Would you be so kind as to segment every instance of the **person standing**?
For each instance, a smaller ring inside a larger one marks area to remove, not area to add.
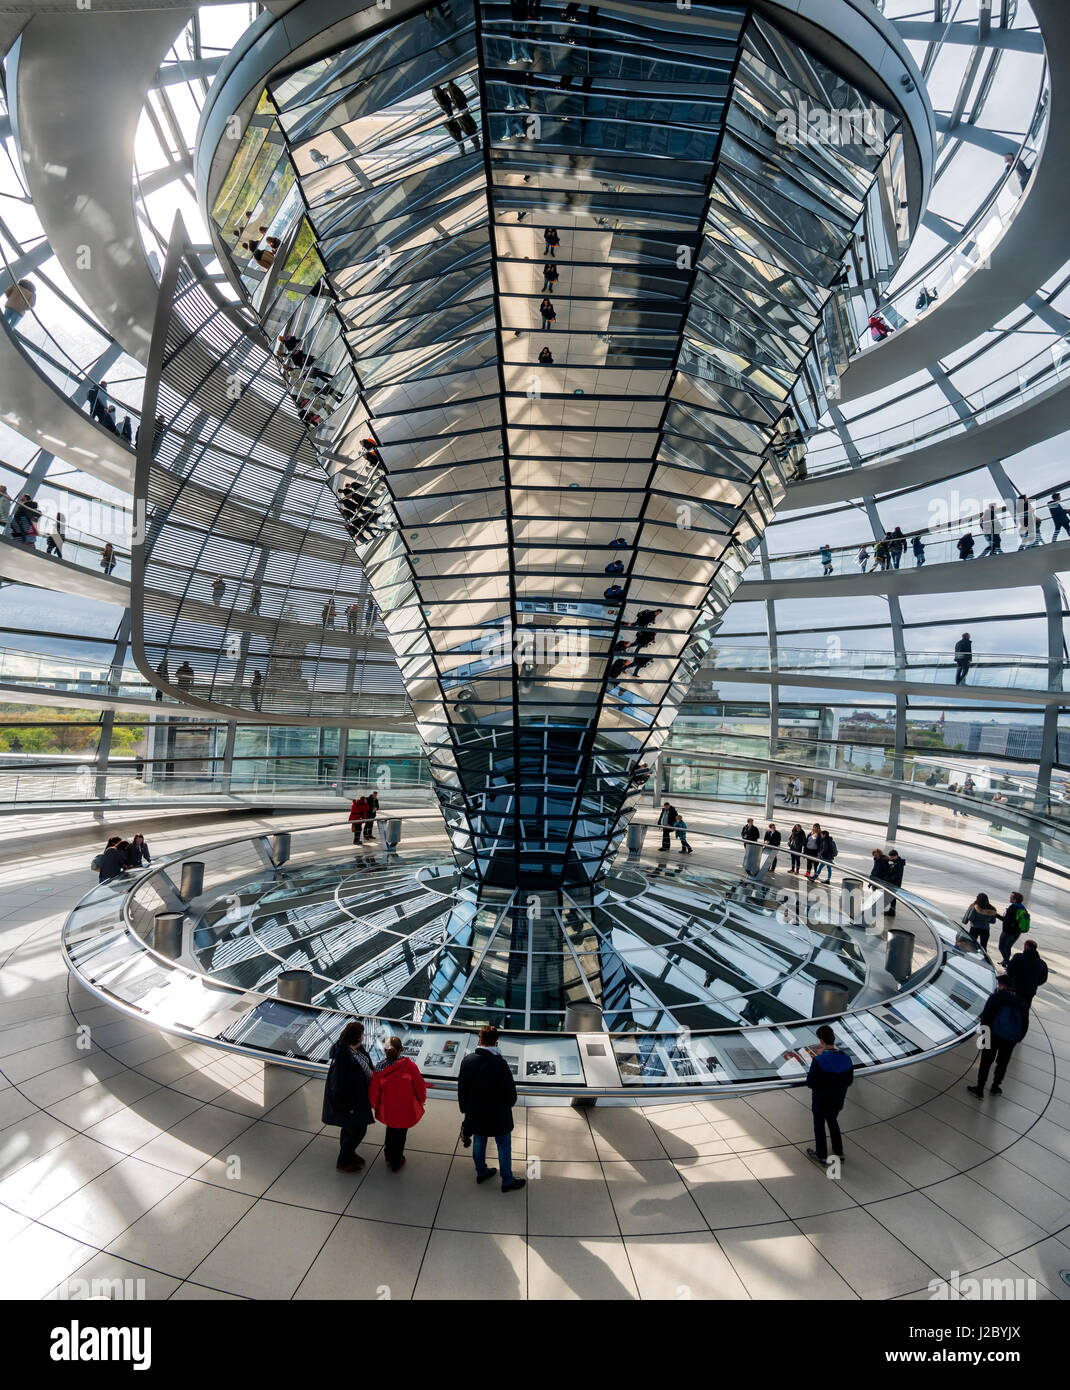
[[[838,1123],[838,1116],[844,1105],[847,1091],[854,1079],[853,1062],[847,1054],[836,1047],[833,1029],[828,1025],[822,1025],[816,1030],[820,1045],[809,1068],[806,1083],[812,1094],[811,1105],[814,1129],[815,1147],[807,1150],[807,1157],[825,1167],[828,1160],[827,1127],[833,1155],[842,1162],[844,1158],[842,1138]]]
[[[359,627],[359,607],[355,604],[349,604],[345,611],[347,633],[351,635],[357,634]]]
[[[792,804],[796,806],[800,804],[801,798],[803,791],[803,784],[800,777],[795,776],[792,782]]]
[[[775,871],[778,859],[777,852],[782,840],[781,834],[774,823],[770,823],[764,835],[764,843],[766,847],[765,855],[761,868],[761,876]]]
[[[369,1099],[369,1087],[374,1071],[372,1060],[363,1043],[364,1025],[358,1021],[350,1021],[343,1029],[330,1051],[330,1063],[325,1085],[321,1117],[323,1124],[340,1127],[340,1147],[336,1170],[353,1174],[362,1170],[365,1161],[356,1151],[374,1118]]]
[[[685,820],[682,815],[678,814],[673,829],[677,839],[680,843],[680,853],[689,854],[693,852],[692,848],[687,840],[686,833],[687,828]]]
[[[900,568],[901,559],[907,548],[907,540],[898,524],[888,536],[889,551],[893,567],[897,570]]]
[[[861,574],[865,575],[871,556],[867,543],[863,543],[860,548],[857,555],[857,561]]]
[[[553,323],[556,317],[556,311],[549,298],[544,298],[540,304],[539,309],[542,331],[551,331],[553,327]]]
[[[379,807],[379,799],[377,794],[374,790],[366,796],[367,808],[367,816],[364,826],[364,841],[370,841],[373,837],[373,831]]]
[[[912,549],[915,559],[915,567],[922,567],[925,563],[925,547],[920,535],[914,535],[912,542]]]
[[[1030,930],[1030,915],[1025,906],[1023,894],[1019,892],[1011,892],[1008,907],[1002,916],[1002,928],[998,943],[998,947],[1002,964],[1005,970],[1008,966],[1012,950],[1020,937]]]
[[[1015,992],[1023,1003],[1027,1016],[1038,989],[1048,980],[1048,967],[1040,955],[1035,940],[1028,940],[1024,943],[1023,950],[1011,958],[1007,971],[1007,975]]]
[[[760,833],[751,816],[747,820],[740,833],[744,845],[743,872],[749,876],[756,876],[758,872],[760,855],[758,844],[760,837]]]
[[[480,1029],[478,1046],[462,1061],[458,1075],[458,1104],[463,1116],[463,1133],[471,1137],[477,1184],[481,1184],[495,1176],[498,1170],[487,1167],[486,1154],[489,1137],[494,1136],[500,1169],[501,1190],[505,1192],[523,1189],[527,1180],[515,1178],[511,1166],[511,1133],[513,1129],[512,1107],[518,1098],[511,1070],[498,1048],[499,1034],[497,1027],[488,1024]]]
[[[997,988],[986,1002],[979,1020],[982,1038],[989,1044],[981,1049],[977,1084],[966,1089],[979,1098],[983,1097],[985,1084],[994,1060],[995,1070],[990,1094],[999,1096],[1002,1092],[1001,1084],[1015,1046],[1025,1034],[1027,1023],[1025,1006],[1013,989],[1007,975],[998,978]]]
[[[386,1127],[383,1151],[384,1157],[392,1172],[397,1173],[405,1164],[404,1148],[408,1130],[417,1124],[425,1112],[427,1092],[426,1082],[415,1063],[403,1054],[403,1043],[399,1037],[392,1036],[387,1044],[384,1061],[372,1077],[369,1089],[369,1101],[376,1119]]]
[[[967,560],[974,557],[974,538],[972,532],[967,531],[957,540],[957,547],[960,560]]]
[[[831,883],[831,871],[833,862],[838,854],[838,848],[833,837],[830,832],[826,830],[821,833],[818,855],[820,860],[814,878],[815,882],[819,881],[822,868],[827,870],[826,882]]]
[[[225,594],[226,590],[226,585],[222,576],[217,574],[212,586],[211,591],[213,602],[216,606],[220,605]]]
[[[101,554],[100,566],[106,576],[110,576],[116,567],[117,559],[113,546],[110,542],[106,542]]]
[[[972,662],[972,641],[968,632],[964,632],[954,648],[954,658],[956,669],[955,685],[960,685],[964,683]]]
[[[124,872],[126,866],[124,856],[120,849],[122,842],[121,837],[113,836],[108,839],[105,849],[99,858],[98,873],[98,882],[104,882],[119,876]]]
[[[1070,539],[1070,517],[1062,503],[1059,492],[1054,492],[1049,505],[1049,512],[1054,526],[1054,530],[1051,540],[1053,544],[1058,538],[1061,530],[1065,530],[1068,539]]]
[[[979,892],[976,897],[963,914],[962,922],[967,928],[969,936],[987,957],[991,927],[999,918],[999,914],[984,892]]]
[[[891,865],[888,857],[881,849],[875,848],[871,852],[873,861],[869,876],[871,880],[882,885],[890,882]],[[887,913],[891,897],[887,892],[883,892],[884,913]]]
[[[894,888],[901,888],[907,861],[894,849],[889,851],[887,858],[889,867],[888,883]],[[891,896],[886,902],[885,915],[895,917],[897,901],[895,896]]]
[[[994,502],[989,502],[982,513],[981,530],[986,540],[986,547],[982,554],[982,558],[989,555],[1001,553],[1002,518],[1000,514],[1003,509]]]
[[[797,875],[800,871],[802,853],[806,845],[806,834],[802,826],[796,823],[791,830],[788,843],[790,854],[790,866],[789,873]]]
[[[20,279],[11,284],[6,291],[3,315],[8,326],[14,328],[26,313],[32,311],[36,302],[36,288],[30,279]]]
[[[819,558],[823,568],[823,576],[830,576],[833,572],[833,560],[831,547],[826,543],[819,548]]]
[[[128,855],[128,867],[135,868],[151,865],[151,855],[146,841],[142,833],[135,833],[130,843]]]
[[[822,836],[821,828],[818,823],[814,823],[809,834],[806,838],[804,846],[806,858],[806,867],[805,878],[815,877],[819,867],[819,859]]]
[[[553,291],[554,285],[559,278],[558,268],[555,262],[551,261],[547,261],[544,265],[543,270],[543,277],[542,292],[545,294]]]
[[[668,851],[670,847],[671,828],[675,823],[678,815],[676,808],[672,806],[670,802],[665,801],[657,822],[662,829],[662,842],[659,848],[659,852]]]
[[[263,680],[260,672],[257,668],[253,673],[250,684],[250,692],[251,700],[254,710],[261,711],[263,692]]]
[[[1020,549],[1031,548],[1039,544],[1039,538],[1035,506],[1030,498],[1023,494],[1018,497],[1015,506],[1015,510],[1018,527]]]
[[[556,228],[552,227],[546,227],[543,232],[545,253],[548,257],[552,255],[560,244],[560,237]]]
[[[260,614],[260,610],[262,595],[261,588],[258,584],[252,590],[247,611],[251,614],[256,615]]]
[[[362,838],[363,828],[368,816],[368,804],[366,796],[362,795],[352,800],[349,820],[352,825],[353,837],[353,844],[359,844]]]

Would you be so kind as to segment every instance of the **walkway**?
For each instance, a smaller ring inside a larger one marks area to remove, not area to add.
[[[410,1139],[404,1174],[386,1171],[373,1127],[360,1176],[335,1172],[336,1135],[320,1124],[320,1086],[297,1076],[167,1038],[70,987],[56,944],[59,922],[88,885],[86,850],[43,855],[37,884],[27,884],[21,863],[0,869],[0,1225],[7,1243],[0,1294],[43,1299],[73,1276],[142,1279],[152,1299],[381,1297],[384,1284],[393,1299],[707,1298],[930,1298],[930,1281],[952,1274],[1035,1280],[1039,1299],[1070,1297],[1058,1271],[1070,1267],[1070,987],[1062,886],[1038,884],[1033,903],[1035,930],[1054,973],[1035,1007],[1032,1029],[1012,1061],[1004,1096],[978,1102],[965,1091],[974,1048],[856,1083],[843,1116],[848,1158],[840,1181],[830,1181],[804,1157],[811,1124],[804,1096],[795,1092],[647,1107],[518,1108],[513,1152],[530,1179],[524,1192],[503,1196],[493,1184],[477,1187],[451,1098],[435,1099]],[[962,875],[949,883],[945,853],[903,836],[912,888],[961,913]],[[159,849],[178,850],[214,837],[203,828],[153,834]],[[1015,885],[1010,873],[986,863],[980,881],[999,898]],[[279,820],[253,820],[233,834],[280,829]],[[74,1030],[90,1026],[93,1049],[82,1051]]]

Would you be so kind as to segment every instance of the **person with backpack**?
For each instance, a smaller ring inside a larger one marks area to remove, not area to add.
[[[323,1125],[339,1126],[341,1133],[337,1172],[358,1173],[364,1166],[365,1160],[357,1154],[357,1149],[374,1117],[369,1100],[369,1088],[374,1072],[372,1060],[363,1043],[364,1025],[356,1020],[346,1024],[330,1051],[330,1063],[325,1085],[321,1117]]]
[[[1015,1046],[1024,1036],[1027,1024],[1025,1004],[1015,992],[1007,975],[998,978],[997,988],[986,1002],[979,1021],[982,1035],[989,1045],[981,1049],[977,1084],[967,1087],[968,1091],[979,1098],[983,1097],[985,1084],[994,1060],[995,1068],[990,1094],[999,1096],[1002,1092],[1001,1084]]]
[[[816,871],[814,875],[814,882],[819,881],[822,868],[827,870],[826,882],[831,883],[831,870],[833,862],[838,854],[838,848],[835,841],[830,832],[826,830],[821,833],[818,849],[818,862]]]
[[[415,1063],[403,1054],[403,1041],[395,1036],[390,1038],[385,1051],[385,1059],[373,1076],[369,1088],[369,1100],[376,1119],[387,1127],[383,1149],[384,1157],[394,1174],[405,1165],[404,1147],[408,1130],[416,1125],[424,1115],[427,1093],[426,1082]]]
[[[1008,968],[1012,951],[1019,938],[1030,930],[1030,915],[1024,904],[1024,898],[1021,892],[1011,892],[1009,905],[1002,917],[1002,928],[999,939],[998,946],[1002,965],[1004,969]]]
[[[830,1025],[822,1025],[816,1030],[820,1045],[815,1053],[808,1072],[806,1083],[812,1094],[811,1104],[816,1148],[807,1149],[807,1157],[824,1167],[828,1160],[828,1145],[825,1131],[827,1126],[834,1156],[842,1162],[844,1158],[842,1138],[837,1118],[845,1103],[846,1093],[854,1079],[854,1066],[850,1057],[835,1046],[835,1035]]]
[[[888,883],[894,888],[901,888],[906,866],[906,860],[893,849],[888,852],[887,858],[888,864]],[[896,913],[897,898],[893,895],[886,902],[884,915],[894,917]]]
[[[823,567],[823,576],[828,576],[833,574],[833,559],[831,547],[826,543],[821,546],[819,550],[819,559]]]

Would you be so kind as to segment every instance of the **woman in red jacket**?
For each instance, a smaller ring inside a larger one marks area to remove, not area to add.
[[[368,818],[370,808],[366,795],[353,799],[349,819],[352,824],[353,832],[353,840],[355,844],[361,841],[364,825]]]
[[[372,1078],[369,1090],[369,1098],[376,1117],[386,1128],[384,1157],[395,1174],[405,1164],[404,1149],[407,1130],[417,1124],[424,1114],[427,1090],[426,1082],[414,1062],[402,1054],[403,1043],[399,1037],[391,1037],[385,1051],[385,1060]]]

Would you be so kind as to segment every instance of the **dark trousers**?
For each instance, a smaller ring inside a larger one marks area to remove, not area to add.
[[[792,872],[799,872],[801,861],[801,855],[791,851],[790,858],[790,867]]]
[[[979,945],[981,950],[987,955],[990,935],[990,930],[987,928],[982,928],[972,925],[969,929],[969,935],[973,941]]]
[[[971,662],[968,660],[956,660],[956,678],[955,682],[957,685],[965,682],[966,678]]]
[[[995,1069],[993,1079],[993,1086],[1000,1087],[1016,1043],[994,1039],[994,1046],[981,1051],[977,1087],[983,1090],[994,1059]]]
[[[392,1167],[396,1168],[403,1158],[407,1132],[404,1128],[388,1128],[385,1133],[384,1148],[384,1156],[387,1163]]]
[[[843,1158],[843,1145],[837,1117],[839,1112],[826,1113],[813,1110],[813,1120],[816,1152],[822,1161],[827,1160],[828,1152],[825,1130],[826,1124],[828,1128],[828,1138],[831,1143],[833,1155]]]
[[[373,836],[373,829],[375,818],[376,817],[372,816],[365,822],[364,829],[364,834],[363,838],[366,840],[372,840]]]
[[[1001,931],[998,943],[998,947],[1002,963],[1005,967],[1008,965],[1013,948],[1018,938],[1019,933],[1005,931]]]
[[[353,842],[358,843],[361,841],[364,822],[358,820],[352,822],[353,834]]]
[[[670,849],[671,826],[663,825],[662,828],[662,840],[661,849],[666,850]]]
[[[357,1157],[356,1149],[367,1133],[368,1125],[366,1121],[353,1120],[341,1129],[338,1163],[344,1165],[351,1165]]]

